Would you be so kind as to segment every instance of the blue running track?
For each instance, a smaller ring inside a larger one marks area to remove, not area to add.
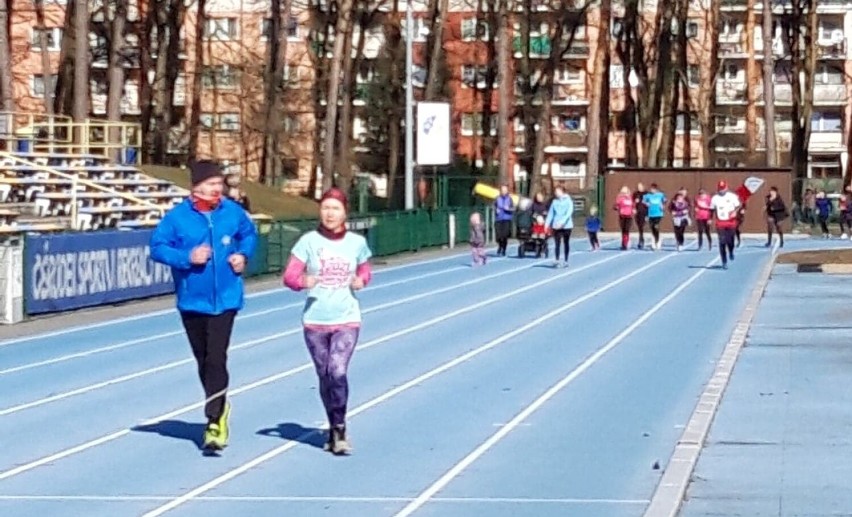
[[[360,294],[365,315],[361,341],[351,366],[350,432],[355,454],[340,459],[322,451],[324,415],[299,323],[303,295],[280,289],[253,295],[237,321],[230,357],[232,414],[232,442],[220,457],[204,456],[199,449],[204,420],[195,365],[174,310],[0,342],[0,516],[302,516],[325,515],[368,516],[641,516],[654,490],[665,465],[762,268],[772,255],[759,241],[745,241],[728,271],[719,270],[716,250],[674,252],[670,241],[661,252],[618,251],[613,240],[594,253],[578,238],[568,269],[557,269],[546,259],[492,258],[485,268],[472,269],[466,253],[377,271],[372,285]]]

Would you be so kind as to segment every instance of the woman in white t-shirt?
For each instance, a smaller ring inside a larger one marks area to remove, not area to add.
[[[347,374],[348,366],[357,343],[361,324],[360,305],[353,292],[365,287],[371,279],[370,258],[371,252],[363,236],[347,231],[345,224],[348,208],[347,198],[340,190],[332,188],[324,194],[320,203],[320,224],[317,229],[302,236],[294,246],[284,276],[284,285],[296,291],[307,289],[308,296],[303,315],[304,337],[319,379],[319,390],[328,418],[330,429],[326,450],[338,455],[348,454],[352,449],[346,434],[346,414],[349,390]]]

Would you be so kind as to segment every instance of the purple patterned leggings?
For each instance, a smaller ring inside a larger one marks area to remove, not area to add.
[[[348,366],[358,340],[360,328],[351,326],[324,329],[320,328],[304,328],[304,334],[306,343],[313,360],[319,380],[319,387],[322,400],[331,426],[341,426],[345,424],[348,396],[348,385],[347,374]]]

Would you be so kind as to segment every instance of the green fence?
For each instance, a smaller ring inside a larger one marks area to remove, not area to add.
[[[483,212],[484,208],[472,206],[434,209],[419,209],[407,211],[386,212],[356,216],[351,219],[349,227],[365,236],[374,256],[378,257],[442,246],[450,245],[451,217],[456,218],[452,227],[455,232],[455,243],[464,243],[468,240],[470,214],[476,210]],[[255,256],[249,268],[249,275],[253,276],[281,272],[286,266],[291,249],[301,235],[317,227],[318,221],[314,219],[276,221],[259,225],[260,238]]]

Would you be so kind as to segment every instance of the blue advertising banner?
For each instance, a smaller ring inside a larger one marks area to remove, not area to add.
[[[149,241],[153,230],[137,230],[27,236],[25,244],[24,265],[26,288],[24,292],[26,314],[35,314],[67,310],[171,293],[174,289],[170,267],[153,262],[150,258]]]

